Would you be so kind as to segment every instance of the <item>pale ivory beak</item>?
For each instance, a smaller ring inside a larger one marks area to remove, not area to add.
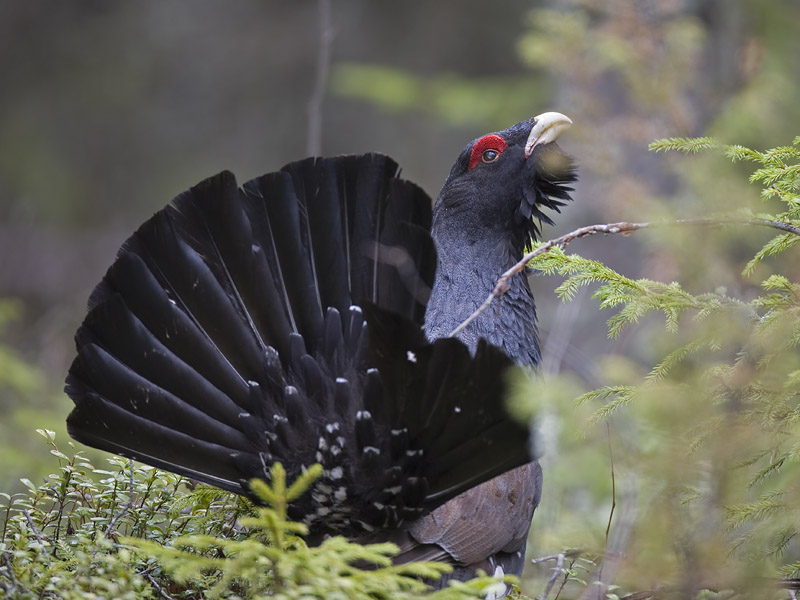
[[[553,142],[557,140],[561,134],[565,131],[572,125],[572,121],[569,117],[557,112],[546,112],[535,117],[535,123],[530,133],[525,145],[525,158],[529,157],[536,146]]]

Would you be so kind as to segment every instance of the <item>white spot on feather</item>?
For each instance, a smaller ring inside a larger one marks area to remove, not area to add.
[[[357,521],[357,522],[365,531],[370,532],[375,531],[375,527],[369,524],[362,521]]]
[[[411,351],[407,351],[407,360],[412,363],[416,363],[417,362],[417,358],[415,353]]]

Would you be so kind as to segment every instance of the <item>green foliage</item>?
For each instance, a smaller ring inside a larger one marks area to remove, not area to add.
[[[51,446],[50,453],[58,459],[59,469],[39,487],[29,480],[23,480],[28,493],[0,494],[4,501],[0,506],[3,533],[1,546],[0,587],[12,598],[64,598],[73,599],[97,597],[132,598],[152,597],[148,571],[128,548],[118,544],[114,539],[120,531],[163,541],[168,540],[172,530],[186,527],[190,521],[177,510],[169,510],[173,495],[184,482],[181,478],[146,467],[129,468],[128,461],[116,457],[109,460],[113,470],[96,469],[80,454],[69,457],[57,448],[53,431],[38,430]],[[193,503],[193,509],[203,505]]]
[[[698,138],[669,138],[657,140],[650,144],[649,149],[658,152],[665,151],[676,150],[688,153],[695,153],[714,149],[718,147],[718,142],[712,138],[708,137],[700,137]]]
[[[8,388],[17,394],[26,394],[35,391],[40,385],[42,378],[40,373],[26,362],[10,347],[0,343],[0,388]],[[7,324],[18,317],[21,307],[19,302],[8,299],[0,299],[0,333]]]
[[[608,321],[609,337],[618,339],[636,325],[652,332],[654,324],[644,318],[656,312],[664,316],[667,334],[658,336],[664,356],[645,372],[628,371],[619,380],[579,395],[577,404],[594,408],[580,434],[597,448],[604,438],[592,430],[598,422],[608,423],[613,435],[606,441],[617,471],[617,481],[633,482],[641,501],[623,497],[622,505],[639,505],[637,534],[626,549],[627,558],[617,581],[636,589],[649,589],[654,580],[665,586],[682,581],[689,569],[713,578],[715,584],[744,590],[763,577],[798,576],[800,552],[800,316],[800,284],[788,274],[770,273],[744,298],[719,290],[691,293],[678,284],[628,278],[601,263],[557,250],[535,256],[530,265],[541,272],[566,277],[556,291],[563,300],[570,300],[583,285],[596,284],[593,296],[602,308],[616,311]],[[799,227],[800,144],[760,152],[739,146],[722,145],[709,138],[689,139],[677,138],[655,142],[650,149],[693,153],[712,149],[735,161],[750,161],[757,165],[749,181],[763,185],[762,198],[769,203],[770,211],[756,216],[777,226]],[[782,232],[767,242],[744,267],[744,278],[776,266],[764,263],[793,249],[800,237],[796,232]],[[586,538],[588,553],[599,555],[610,540]],[[633,527],[616,514],[616,527]],[[530,397],[540,389],[523,386]],[[762,589],[755,597],[772,597]]]
[[[20,490],[19,477],[36,477],[48,473],[47,457],[31,451],[39,442],[29,434],[34,428],[41,427],[64,429],[63,418],[55,414],[52,407],[55,394],[51,393],[46,374],[7,341],[6,331],[12,326],[22,321],[25,306],[21,300],[0,298],[0,465],[0,491]],[[57,383],[60,393],[61,381]]]
[[[593,298],[599,300],[601,308],[621,308],[608,322],[610,337],[618,337],[625,327],[637,323],[649,313],[656,311],[664,314],[667,330],[671,332],[677,331],[680,316],[689,309],[697,309],[699,318],[704,318],[724,309],[741,310],[743,305],[737,300],[718,293],[712,293],[695,296],[686,292],[677,282],[665,283],[643,279],[634,280],[624,276],[598,261],[584,258],[577,255],[568,255],[558,247],[539,255],[531,261],[531,266],[548,275],[558,274],[567,277],[556,289],[558,296],[565,300],[573,299],[580,287],[595,283],[603,284],[593,293]],[[539,242],[534,248],[543,245]]]
[[[399,550],[393,543],[360,545],[339,537],[326,538],[319,546],[311,547],[300,537],[308,532],[304,525],[287,521],[287,503],[305,492],[321,472],[321,466],[315,465],[287,489],[284,469],[277,463],[271,470],[271,485],[254,480],[252,489],[267,506],[255,508],[255,516],[241,519],[241,525],[250,532],[246,539],[235,540],[203,535],[183,536],[175,539],[168,548],[149,540],[125,540],[153,558],[181,584],[193,583],[208,590],[207,597],[346,598],[415,598],[424,593],[428,586],[419,578],[437,578],[451,568],[441,563],[419,563],[392,565],[391,557]],[[492,578],[483,578],[467,584],[462,583],[429,596],[443,600],[478,596],[487,585],[498,586]],[[365,570],[369,564],[375,568]]]
[[[40,430],[60,468],[40,486],[24,479],[27,493],[0,495],[0,523],[3,533],[0,549],[0,596],[23,599],[146,598],[276,598],[407,599],[429,597],[438,600],[477,598],[502,584],[488,576],[465,583],[453,582],[445,589],[430,594],[422,578],[435,579],[452,568],[442,563],[415,563],[393,566],[391,560],[398,548],[390,543],[360,545],[339,537],[330,537],[317,546],[309,546],[300,536],[308,532],[305,525],[287,520],[287,504],[301,496],[321,473],[320,465],[312,466],[297,480],[287,487],[285,472],[279,463],[272,467],[270,484],[253,480],[253,489],[265,506],[255,506],[241,497],[205,485],[194,486],[184,478],[117,457],[109,458],[110,469],[97,469],[79,452],[70,457],[58,449],[52,431]]]

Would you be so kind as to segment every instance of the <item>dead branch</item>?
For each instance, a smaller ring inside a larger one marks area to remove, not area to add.
[[[449,333],[448,337],[456,336],[489,307],[494,300],[502,297],[509,290],[509,280],[515,275],[522,272],[530,261],[537,256],[548,252],[555,247],[564,247],[574,240],[596,234],[619,234],[626,235],[642,229],[661,227],[690,226],[703,227],[718,227],[733,224],[770,227],[800,236],[800,228],[783,222],[757,218],[745,217],[724,217],[716,218],[681,219],[672,221],[654,222],[623,222],[585,226],[549,241],[527,254],[517,263],[501,275],[492,291],[486,299],[472,314]]]

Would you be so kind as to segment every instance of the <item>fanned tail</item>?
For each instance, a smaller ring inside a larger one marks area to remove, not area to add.
[[[66,390],[76,404],[68,419],[69,434],[82,442],[239,493],[249,494],[248,480],[268,477],[270,463],[280,460],[292,478],[313,462],[323,463],[324,477],[291,510],[316,531],[364,531],[395,527],[430,510],[467,489],[528,460],[527,430],[507,418],[498,399],[505,391],[504,373],[511,363],[498,349],[482,344],[473,358],[458,340],[426,341],[420,327],[436,261],[430,236],[430,200],[418,187],[397,178],[397,165],[386,156],[366,155],[301,161],[238,187],[232,174],[224,172],[197,185],[147,221],[122,247],[116,260],[90,298],[90,311],[76,336],[78,354],[68,374]]]

